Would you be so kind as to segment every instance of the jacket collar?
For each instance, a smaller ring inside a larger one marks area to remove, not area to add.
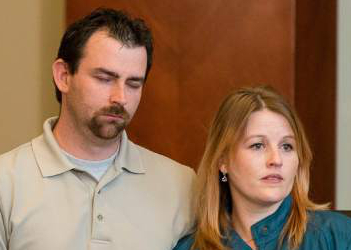
[[[274,240],[280,237],[281,232],[288,219],[291,210],[292,200],[291,196],[289,194],[283,201],[277,210],[272,214],[251,226],[251,230],[253,238],[257,246],[266,245],[269,241]],[[235,230],[232,230],[230,234],[230,239],[225,243],[234,247],[239,246],[246,250],[244,242],[236,232]]]
[[[33,151],[43,177],[48,177],[58,175],[71,170],[75,168],[75,167],[62,152],[52,132],[52,130],[57,121],[58,117],[53,117],[46,120],[43,127],[45,132],[40,136],[32,140]],[[136,145],[129,140],[125,131],[122,131],[121,143],[118,155],[115,161],[114,166],[116,170],[124,169],[132,173],[145,173],[146,171],[142,163],[139,151]]]
[[[292,198],[289,194],[289,196],[285,198],[279,208],[274,213],[253,225],[251,228],[251,231],[257,245],[261,245],[279,237],[282,230],[287,221],[290,214],[292,202]]]

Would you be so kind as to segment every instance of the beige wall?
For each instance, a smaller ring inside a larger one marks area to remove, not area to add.
[[[338,209],[351,210],[351,180],[350,182],[351,176],[351,0],[338,0],[338,68],[337,111],[337,171],[336,202],[336,206]]]
[[[64,29],[65,0],[59,0],[49,1],[45,0],[28,0],[24,1],[0,1],[0,28],[1,34],[0,45],[0,122],[0,153],[4,152],[14,147],[27,141],[31,138],[41,133],[42,129],[42,123],[45,118],[52,115],[57,114],[58,106],[55,101],[51,76],[51,63],[55,57],[60,38]]]

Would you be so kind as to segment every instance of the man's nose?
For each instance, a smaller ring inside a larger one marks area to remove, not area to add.
[[[118,104],[122,106],[124,106],[126,103],[126,92],[125,94],[126,89],[123,83],[119,82],[112,86],[110,96],[110,102],[114,104]]]

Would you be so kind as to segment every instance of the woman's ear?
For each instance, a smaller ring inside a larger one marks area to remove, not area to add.
[[[227,167],[228,163],[227,164],[228,160],[226,158],[222,157],[221,157],[219,161],[219,170],[224,174],[226,174],[228,171]]]
[[[53,63],[52,68],[53,75],[54,81],[54,82],[58,89],[63,93],[67,93],[69,88],[68,82],[68,78],[70,74],[69,72],[67,63],[63,60],[62,59],[58,59]]]

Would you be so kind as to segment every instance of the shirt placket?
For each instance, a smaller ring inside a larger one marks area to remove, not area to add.
[[[108,227],[107,223],[109,218],[105,208],[106,203],[103,198],[103,193],[101,189],[95,188],[95,191],[93,193],[92,219],[92,221],[91,250],[95,249],[97,250],[104,249],[110,245],[111,244],[108,233]]]
[[[92,221],[91,250],[96,250],[111,249],[111,243],[112,245],[110,234],[114,232],[110,232],[108,224],[114,219],[108,217],[112,215],[110,215],[106,206],[108,206],[108,202],[104,197],[105,192],[107,192],[106,188],[107,188],[109,183],[115,179],[122,171],[121,170],[117,170],[113,167],[110,167],[106,173],[100,181],[95,187],[93,192],[92,203]]]
[[[87,173],[79,171],[74,172],[77,176],[85,185],[89,191],[90,200],[91,208],[91,233],[89,245],[88,250],[98,250],[111,249],[107,226],[106,219],[107,219],[106,210],[104,206],[106,206],[106,199],[104,203],[103,194],[103,186]]]

